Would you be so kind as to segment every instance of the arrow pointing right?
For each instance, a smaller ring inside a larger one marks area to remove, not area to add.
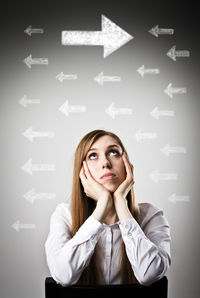
[[[133,36],[132,36],[123,30],[118,26],[106,17],[103,15],[101,16],[102,20],[101,22],[102,26],[102,30],[100,31],[62,31],[61,44],[63,45],[78,46],[82,45],[93,46],[103,46],[104,48],[104,58],[105,58],[132,39],[133,39]]]

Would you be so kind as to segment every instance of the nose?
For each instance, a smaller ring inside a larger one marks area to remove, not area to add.
[[[105,156],[103,157],[102,158],[102,168],[104,169],[105,168],[109,168],[109,170],[112,166],[112,165],[109,159]]]

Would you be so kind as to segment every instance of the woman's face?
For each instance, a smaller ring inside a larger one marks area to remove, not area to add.
[[[86,156],[86,161],[88,165],[91,174],[95,180],[101,184],[111,192],[114,192],[118,187],[126,178],[126,172],[124,163],[122,157],[122,149],[114,138],[106,135],[99,138],[91,147],[88,152]],[[107,176],[103,175],[107,174]]]

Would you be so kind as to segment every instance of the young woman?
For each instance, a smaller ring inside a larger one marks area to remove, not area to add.
[[[169,225],[161,210],[149,203],[136,204],[133,187],[134,183],[133,167],[122,143],[118,136],[111,132],[100,130],[94,130],[83,137],[76,150],[74,160],[74,168],[71,204],[60,203],[52,215],[50,222],[50,230],[45,245],[48,266],[51,274],[55,281],[64,286],[75,284],[120,284],[137,283],[148,285],[162,278],[166,273],[171,262],[170,249],[170,234]]]

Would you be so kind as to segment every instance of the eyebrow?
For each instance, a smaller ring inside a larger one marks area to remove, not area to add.
[[[119,145],[115,144],[107,146],[107,150],[109,148],[116,147],[121,148]],[[94,150],[98,150],[98,148],[92,148],[88,150],[88,152]]]

